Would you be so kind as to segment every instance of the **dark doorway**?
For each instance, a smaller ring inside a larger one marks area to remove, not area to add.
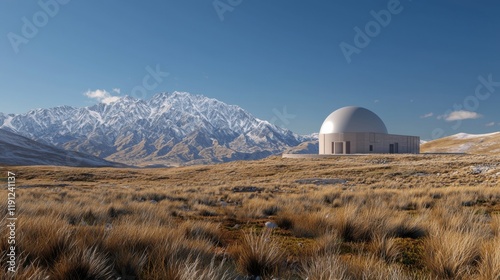
[[[344,142],[334,142],[334,152],[332,153],[337,154],[344,154]]]
[[[394,153],[394,144],[390,144],[389,147],[389,153],[392,154]]]
[[[351,154],[351,148],[350,141],[346,141],[345,144],[345,153],[347,154]]]

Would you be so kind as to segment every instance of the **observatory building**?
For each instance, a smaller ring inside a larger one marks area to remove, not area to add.
[[[359,154],[382,153],[405,153],[418,154],[420,151],[420,137],[416,136],[394,135],[389,133],[384,123],[376,114],[369,110],[361,107],[343,107],[335,111],[326,118],[321,127],[319,134],[319,155],[340,154]]]

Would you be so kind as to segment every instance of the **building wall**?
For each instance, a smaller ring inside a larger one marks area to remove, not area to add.
[[[374,153],[409,153],[416,154],[420,152],[420,137],[377,133],[334,133],[330,134],[319,134],[319,154],[352,154],[361,153],[365,154]],[[370,152],[370,145],[372,149]]]

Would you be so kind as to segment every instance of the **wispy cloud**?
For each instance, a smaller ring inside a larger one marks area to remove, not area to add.
[[[490,127],[495,125],[495,122],[490,122],[486,124],[485,125],[485,126]]]
[[[98,89],[96,90],[88,90],[88,91],[84,93],[84,95],[99,102],[107,104],[117,101],[119,98],[118,96],[114,96],[110,93],[105,90]],[[117,88],[118,92],[113,89],[113,92],[118,93],[119,93],[119,88],[118,90]]]
[[[458,110],[460,111],[454,111],[450,113],[443,115],[438,116],[437,118],[440,119],[444,119],[444,120],[449,122],[454,121],[464,120],[471,119],[477,119],[482,117],[483,116],[475,112],[463,110]]]
[[[435,115],[433,114],[435,113],[431,112],[426,114],[425,114],[419,117],[423,119],[425,118],[429,118]]]
[[[117,94],[120,94],[121,93],[121,89],[119,88],[114,88],[111,90]]]

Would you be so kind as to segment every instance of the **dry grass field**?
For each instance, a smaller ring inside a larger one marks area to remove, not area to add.
[[[285,159],[274,157],[258,161],[245,161],[206,166],[195,166],[164,169],[137,169],[30,167],[1,167],[0,178],[4,186],[8,170],[16,173],[18,225],[16,235],[18,262],[17,279],[235,279],[306,279],[313,280],[348,279],[500,279],[500,157],[461,155],[379,155],[375,156],[345,156],[327,159]],[[1,263],[5,268],[7,248],[7,221],[3,218],[1,228]],[[7,189],[3,187],[0,196],[7,201]],[[11,274],[1,269],[0,278],[5,279]],[[6,217],[7,205],[2,202],[2,212]]]

